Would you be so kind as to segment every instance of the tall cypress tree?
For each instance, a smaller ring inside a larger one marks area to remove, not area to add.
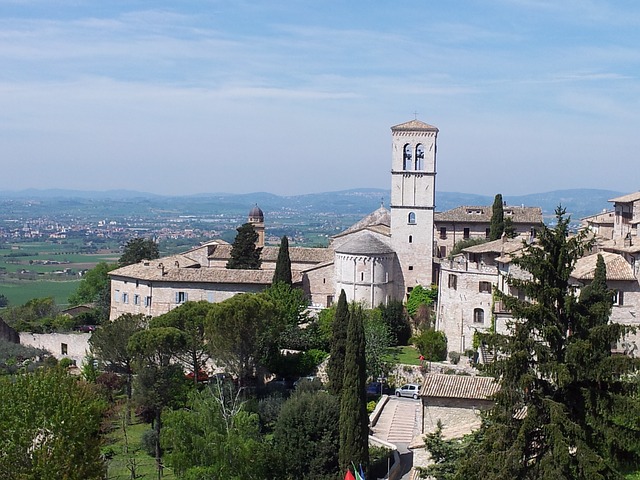
[[[344,378],[341,398],[340,421],[340,438],[339,459],[340,471],[344,473],[352,463],[357,466],[361,465],[365,472],[368,470],[369,455],[368,446],[368,419],[366,405],[366,372],[364,322],[364,313],[361,306],[352,303],[350,310],[344,368]]]
[[[501,194],[496,194],[494,200],[492,208],[492,214],[490,226],[490,240],[495,240],[500,239],[504,231],[504,219],[503,200]]]
[[[231,269],[259,269],[261,265],[261,254],[262,248],[255,245],[259,237],[253,225],[249,223],[245,223],[236,229],[237,233],[233,243],[230,254],[230,258],[227,263],[226,268]]]
[[[273,279],[272,283],[282,282],[292,286],[291,262],[289,252],[289,245],[287,236],[283,236],[280,245]]]
[[[522,256],[511,262],[530,274],[530,278],[509,278],[508,284],[524,294],[524,299],[498,292],[498,296],[516,319],[509,335],[490,335],[484,339],[504,354],[487,368],[500,383],[500,390],[495,398],[496,402],[471,445],[463,454],[455,478],[573,479],[578,478],[620,479],[619,466],[637,462],[640,449],[640,428],[637,421],[638,402],[637,387],[630,379],[640,368],[640,360],[620,355],[612,356],[611,345],[628,333],[628,327],[609,322],[613,296],[606,286],[604,260],[598,259],[594,279],[577,298],[568,282],[576,262],[586,249],[585,234],[568,237],[568,220],[563,209],[557,208],[557,225],[553,229],[543,226],[537,244],[526,247]]]
[[[347,340],[347,334],[349,322],[349,311],[345,293],[342,289],[336,307],[332,330],[332,337],[330,351],[330,355],[327,367],[327,373],[329,381],[328,389],[332,394],[341,395],[344,377],[344,371],[345,355]]]

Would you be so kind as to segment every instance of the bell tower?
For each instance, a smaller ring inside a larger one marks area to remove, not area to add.
[[[436,143],[438,131],[436,127],[417,120],[413,120],[392,127],[391,206],[391,242],[397,256],[402,277],[398,292],[404,300],[413,287],[420,285],[427,287],[433,282],[433,250],[436,161]]]

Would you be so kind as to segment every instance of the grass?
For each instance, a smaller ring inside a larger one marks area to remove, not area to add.
[[[33,281],[21,281],[13,283],[6,283],[0,284],[0,294],[4,295],[9,301],[9,306],[17,306],[22,305],[31,299],[38,298],[53,297],[56,303],[61,306],[68,306],[68,297],[78,288],[79,280],[65,281],[52,281],[37,280]]]
[[[141,440],[144,432],[150,429],[150,424],[137,423],[126,426],[126,438],[121,419],[115,419],[114,424],[114,429],[107,435],[103,453],[110,457],[107,463],[107,480],[127,480],[132,478],[131,467],[135,466],[136,479],[158,479],[155,460],[142,449]],[[176,479],[170,468],[164,467],[162,479]]]
[[[403,346],[399,347],[393,347],[388,349],[388,353],[384,357],[385,362],[400,364],[413,365],[420,365],[420,361],[419,358],[420,354],[416,348],[412,346]]]

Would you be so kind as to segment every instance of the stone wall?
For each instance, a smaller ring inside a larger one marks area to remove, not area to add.
[[[20,332],[20,344],[48,350],[56,359],[68,358],[74,361],[77,366],[81,366],[84,359],[89,351],[89,343],[90,333],[63,333],[37,334],[25,332]]]

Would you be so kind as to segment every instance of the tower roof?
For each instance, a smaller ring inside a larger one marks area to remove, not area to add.
[[[251,219],[259,219],[260,223],[264,221],[264,216],[263,211],[259,208],[257,204],[249,211],[248,217]]]
[[[437,127],[431,125],[421,121],[416,119],[397,125],[391,127],[392,132],[399,131],[413,131],[417,130],[422,131],[432,131],[437,132],[439,131]]]

